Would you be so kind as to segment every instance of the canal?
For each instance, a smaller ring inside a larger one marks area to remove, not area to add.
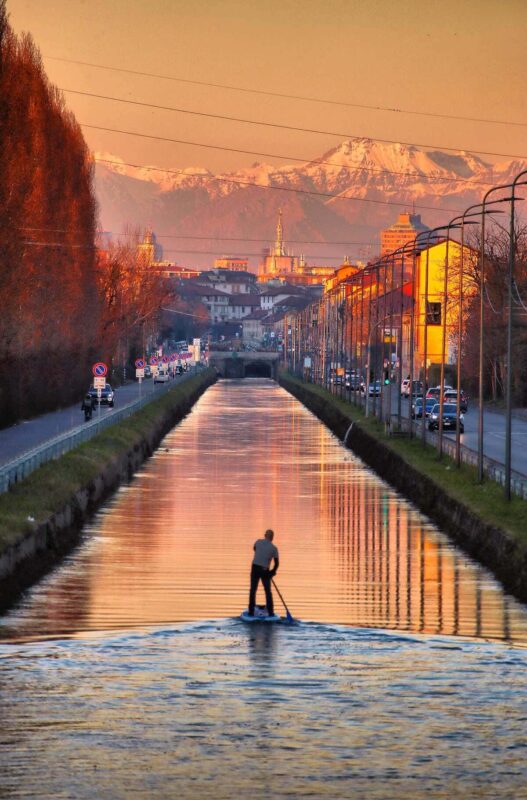
[[[0,720],[0,797],[216,797],[363,797],[526,797],[527,610],[504,592],[490,574],[466,557],[428,520],[353,456],[321,423],[274,382],[260,379],[220,382],[203,394],[190,415],[167,436],[156,453],[129,485],[123,487],[87,527],[81,547],[0,621]],[[252,545],[268,526],[275,529],[281,564],[276,580],[294,616],[303,621],[298,627],[248,628],[235,618],[246,605]]]

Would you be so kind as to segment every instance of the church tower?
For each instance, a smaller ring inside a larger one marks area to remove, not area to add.
[[[286,255],[283,242],[283,232],[282,215],[282,211],[280,207],[276,231],[276,237],[273,255],[278,256],[284,256]]]

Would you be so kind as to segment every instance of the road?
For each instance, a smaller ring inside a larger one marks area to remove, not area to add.
[[[504,465],[505,457],[505,415],[498,412],[484,410],[484,455]],[[512,418],[512,469],[523,475],[527,475],[527,420]],[[478,404],[469,404],[469,411],[464,415],[465,431],[461,438],[462,445],[477,452],[478,446]],[[397,413],[397,389],[392,386],[392,413]],[[402,398],[402,416],[408,419],[408,398]],[[445,432],[445,438],[455,440],[455,432]],[[421,433],[421,424],[418,420],[417,425],[418,433]],[[373,408],[373,398],[370,398],[370,414]],[[387,409],[387,402],[388,392],[384,398],[384,405]],[[379,406],[379,401],[377,397],[377,410]]]
[[[83,418],[79,401],[76,405],[40,416],[0,431],[0,466],[58,435],[82,424]],[[505,418],[502,414],[485,410],[484,416],[484,452],[486,456],[500,463],[504,463],[505,445]],[[527,420],[513,419],[512,428],[512,468],[517,472],[527,476]],[[465,417],[465,432],[461,437],[461,444],[477,452],[478,409],[476,405],[471,405]],[[134,382],[116,389],[115,400],[115,410],[136,399],[139,395],[139,385]],[[162,384],[153,385],[151,379],[144,382],[141,389],[142,393],[151,393],[162,388]],[[392,386],[392,412],[397,413],[397,391]],[[408,418],[408,399],[402,398],[402,416]],[[111,415],[114,410],[102,405],[100,413],[104,416]],[[453,439],[456,434],[449,432],[444,436]],[[370,399],[370,410],[374,405]],[[388,401],[385,395],[385,406]]]
[[[60,434],[82,425],[85,416],[81,410],[81,400],[75,405],[28,420],[24,420],[13,426],[0,430],[0,467],[26,452],[46,442]],[[134,382],[115,389],[115,406],[113,410],[105,406],[101,406],[101,416],[106,417],[139,397],[139,392],[152,394],[160,390],[165,384],[153,384],[152,379],[145,380],[140,389],[139,384]],[[180,380],[178,375],[172,382]],[[95,419],[98,411],[95,411]]]

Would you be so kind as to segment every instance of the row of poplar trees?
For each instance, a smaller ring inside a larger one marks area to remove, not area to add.
[[[15,36],[8,23],[4,0],[0,0],[0,426],[78,398],[86,382],[86,367],[98,349],[92,332],[98,328],[100,309],[96,280],[96,258],[94,246],[96,206],[92,189],[92,163],[81,130],[74,117],[65,107],[61,94],[47,80],[38,51],[29,35]]]
[[[109,363],[111,380],[121,380],[136,356],[145,352],[146,343],[155,341],[161,321],[162,308],[172,296],[164,281],[138,260],[136,248],[138,233],[126,243],[112,246],[102,254],[96,247],[97,208],[93,190],[93,162],[79,125],[65,105],[62,95],[47,79],[38,50],[29,35],[15,36],[9,25],[4,0],[0,0],[0,427],[72,403],[79,402],[89,383],[93,361],[104,360]]]

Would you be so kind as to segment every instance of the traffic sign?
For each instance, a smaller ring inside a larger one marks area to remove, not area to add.
[[[145,372],[144,368],[136,368],[136,378],[141,379],[145,378],[144,377],[144,372]]]
[[[168,359],[170,358],[166,355],[162,357],[162,361],[164,364],[168,364],[170,359]]]
[[[106,376],[108,371],[107,365],[103,362],[96,362],[92,368],[92,374],[95,376]]]
[[[154,355],[152,355],[149,362],[151,366],[156,366],[158,363],[158,357]]]
[[[98,392],[105,388],[106,384],[106,380],[104,376],[95,376],[93,382],[94,388],[98,390]]]
[[[137,369],[144,369],[145,365],[145,360],[142,358],[137,358],[135,361],[135,365]]]
[[[170,362],[174,362],[176,361],[178,357],[176,353],[172,353],[170,357]]]

